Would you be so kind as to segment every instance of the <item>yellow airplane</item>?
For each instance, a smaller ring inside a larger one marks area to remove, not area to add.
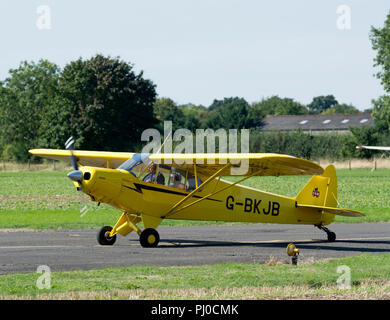
[[[324,169],[316,163],[287,155],[273,154],[150,154],[92,151],[73,151],[73,141],[68,141],[67,150],[39,149],[30,150],[30,154],[56,160],[71,161],[74,170],[67,175],[74,183],[77,189],[88,195],[93,202],[108,204],[120,210],[122,214],[114,226],[103,226],[97,234],[98,243],[102,245],[114,245],[117,234],[125,236],[134,230],[138,235],[142,247],[156,247],[159,242],[159,234],[156,229],[164,219],[174,219],[215,221],[314,225],[327,233],[328,241],[336,241],[336,234],[325,227],[333,222],[335,215],[358,217],[365,215],[356,211],[337,207],[337,180],[335,167],[331,165]],[[265,192],[238,184],[254,176],[282,176],[285,175],[314,175],[294,198]],[[221,178],[232,175],[230,169],[237,166],[238,161],[248,160],[248,172],[234,183]],[[142,221],[143,231],[137,224]]]

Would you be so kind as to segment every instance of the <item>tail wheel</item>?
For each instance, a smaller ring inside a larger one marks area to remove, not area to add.
[[[146,228],[148,229],[143,230],[140,236],[140,243],[142,247],[156,247],[158,244],[160,239],[159,234],[155,229],[151,228]]]
[[[323,231],[327,233],[327,237],[329,242],[335,242],[336,240],[336,235],[335,233],[331,231],[327,228],[321,225],[314,225],[318,228]]]
[[[329,232],[327,233],[328,241],[331,242],[335,242],[336,240],[336,234],[333,232]]]
[[[116,239],[116,235],[112,236],[114,237],[109,237],[109,235],[111,231],[113,228],[109,226],[103,226],[99,231],[97,235],[97,240],[100,245],[112,245],[115,243]]]

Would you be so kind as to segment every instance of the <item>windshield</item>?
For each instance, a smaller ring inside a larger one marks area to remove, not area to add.
[[[137,177],[145,168],[150,162],[149,157],[150,154],[144,154],[140,153],[142,154],[136,154],[131,158],[126,161],[117,168],[120,169],[125,170],[131,173]]]

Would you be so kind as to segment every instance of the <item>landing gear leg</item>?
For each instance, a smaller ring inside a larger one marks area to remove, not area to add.
[[[335,233],[331,231],[327,228],[321,225],[316,225],[317,228],[327,233],[327,237],[329,242],[334,242],[336,239],[336,235]]]

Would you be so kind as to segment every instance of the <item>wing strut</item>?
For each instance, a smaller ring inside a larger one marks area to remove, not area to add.
[[[173,210],[174,208],[171,209],[169,213],[169,215],[171,215],[189,207],[212,196],[228,189],[236,185],[237,184],[242,182],[256,175],[262,171],[264,169],[260,169],[252,174],[244,177],[245,178],[240,179],[237,181],[219,190],[209,194],[199,199],[194,201],[187,205],[177,209],[174,212]],[[175,205],[176,209],[178,205]]]

